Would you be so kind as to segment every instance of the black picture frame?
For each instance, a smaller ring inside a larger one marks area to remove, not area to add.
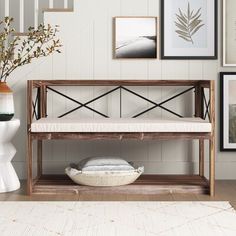
[[[225,117],[224,100],[226,92],[225,90],[224,81],[226,80],[225,76],[227,75],[231,75],[235,76],[235,82],[236,80],[236,72],[220,72],[220,151],[225,152],[231,152],[236,151],[236,142],[235,144],[235,148],[231,148],[225,147],[224,137],[225,125]]]
[[[214,0],[214,6],[215,6],[213,10],[214,12],[214,55],[210,56],[167,56],[165,54],[165,37],[164,33],[165,23],[165,4],[166,0],[161,0],[161,51],[161,59],[172,60],[217,60],[218,58],[218,1],[216,0]],[[174,0],[172,1],[177,1],[175,0]],[[207,0],[205,1],[210,1],[208,0]]]

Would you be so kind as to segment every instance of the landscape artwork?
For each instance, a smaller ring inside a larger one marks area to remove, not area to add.
[[[148,58],[153,59],[157,58],[157,17],[114,17],[115,31],[115,39],[114,57],[118,59],[127,58]]]
[[[236,80],[233,80],[229,81],[229,87],[228,92],[229,92],[228,96],[229,98],[228,97],[229,104],[228,102],[229,112],[229,118],[228,116],[229,121],[229,125],[228,130],[229,134],[229,143],[236,143]]]
[[[229,151],[236,150],[236,91],[236,73],[234,72],[222,72],[221,75],[221,112],[220,110],[221,118],[221,150],[224,151]]]

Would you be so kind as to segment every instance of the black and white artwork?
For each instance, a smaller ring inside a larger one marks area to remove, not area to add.
[[[236,151],[236,92],[235,94],[236,88],[236,73],[234,72],[222,72],[221,75],[221,109],[220,113],[221,117],[221,151]]]
[[[115,29],[115,42],[114,57],[118,59],[127,58],[157,58],[157,17],[114,17]]]

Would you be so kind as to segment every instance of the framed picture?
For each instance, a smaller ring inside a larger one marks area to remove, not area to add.
[[[217,59],[217,0],[161,0],[161,54],[161,59]]]
[[[119,59],[149,59],[153,59],[157,58],[157,17],[114,17],[114,58]]]
[[[221,103],[220,116],[220,122],[221,130],[220,128],[221,138],[221,147],[221,151],[236,151],[236,91],[236,73],[226,72],[221,72],[220,75],[220,82],[221,82],[220,86],[221,92],[220,97]]]
[[[223,0],[223,66],[236,66],[236,17],[235,13],[236,7],[236,1],[234,0]]]

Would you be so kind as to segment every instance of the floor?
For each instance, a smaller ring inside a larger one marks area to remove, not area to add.
[[[10,193],[6,193],[0,194],[0,201],[53,201],[51,200],[60,201],[75,201],[79,200],[84,201],[229,201],[232,206],[236,209],[236,180],[217,180],[216,183],[216,193],[215,197],[211,197],[207,195],[187,194],[179,194],[157,195],[104,195],[84,194],[72,196],[69,195],[65,196],[49,196],[51,195],[43,196],[27,196],[25,189],[25,181],[22,182],[22,187],[20,190]]]

